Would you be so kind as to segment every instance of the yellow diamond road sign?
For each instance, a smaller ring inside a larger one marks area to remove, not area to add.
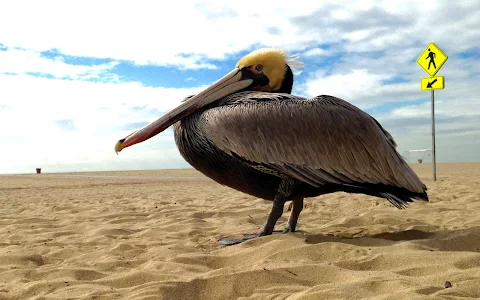
[[[421,89],[424,90],[431,90],[444,89],[444,76],[437,76],[433,77],[423,78],[421,80]]]
[[[430,76],[434,76],[443,65],[447,61],[448,57],[436,44],[432,42],[425,49],[417,60],[417,62]]]

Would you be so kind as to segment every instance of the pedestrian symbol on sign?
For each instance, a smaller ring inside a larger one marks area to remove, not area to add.
[[[429,70],[432,63],[433,65],[433,66],[436,70],[435,60],[436,56],[435,52],[431,51],[429,47],[428,52],[428,57],[427,55],[426,59],[430,59],[428,66],[428,68]]]

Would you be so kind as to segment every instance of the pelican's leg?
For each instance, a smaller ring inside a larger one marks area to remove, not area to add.
[[[263,227],[260,231],[258,235],[261,236],[270,235],[273,233],[274,227],[278,219],[282,216],[285,202],[287,200],[285,196],[281,194],[277,194],[274,199],[271,211],[267,220]]]
[[[284,205],[291,193],[296,182],[292,179],[286,179],[281,182],[279,186],[278,191],[274,198],[272,208],[270,212],[269,216],[262,229],[256,234],[245,234],[243,239],[237,239],[223,238],[218,240],[219,243],[225,245],[232,245],[237,244],[242,242],[259,236],[263,236],[270,235],[273,233],[276,223],[283,213]],[[292,221],[295,220],[293,228],[295,227],[297,219],[301,209],[297,208],[298,212]],[[295,215],[293,212],[294,208],[291,213]],[[303,198],[302,203],[301,208],[303,205]]]
[[[258,233],[250,234],[244,234],[244,239],[227,238],[223,238],[218,240],[219,243],[227,246],[237,244],[247,240],[255,238],[261,236],[271,235],[273,232],[276,223],[283,213],[284,205],[287,199],[284,195],[278,194],[274,197],[272,208],[270,212],[269,216],[262,229]]]
[[[274,227],[276,223],[283,213],[284,205],[290,195],[291,194],[295,184],[295,181],[292,179],[285,179],[281,181],[279,186],[278,191],[274,198],[272,208],[268,218],[262,229],[258,235],[261,236],[270,235],[273,233]]]
[[[285,233],[294,232],[295,232],[298,219],[300,214],[303,209],[304,203],[303,198],[299,198],[297,199],[293,199],[292,201],[293,205],[291,214],[289,218],[288,223],[283,232]]]

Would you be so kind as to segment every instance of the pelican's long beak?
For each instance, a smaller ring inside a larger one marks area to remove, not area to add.
[[[253,82],[253,77],[244,75],[250,74],[247,72],[243,72],[246,70],[237,68],[232,71],[201,92],[195,95],[178,106],[163,116],[149,124],[118,141],[115,146],[115,150],[117,154],[123,149],[138,143],[140,143],[160,133],[176,122],[203,107],[223,97],[251,86]]]

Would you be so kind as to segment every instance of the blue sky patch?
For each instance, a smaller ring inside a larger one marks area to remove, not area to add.
[[[56,77],[50,74],[39,72],[25,72],[25,74],[32,76],[45,78],[50,79],[55,79]]]
[[[458,57],[462,59],[469,59],[467,58],[476,59],[480,59],[480,51],[476,50],[470,50],[472,51],[467,51],[457,54]]]
[[[72,65],[78,65],[91,66],[104,64],[109,63],[115,61],[112,59],[97,58],[89,57],[77,56],[67,55],[62,53],[56,49],[44,51],[39,53],[42,57],[54,60],[60,58],[64,63]]]
[[[384,85],[395,84],[402,83],[406,83],[411,82],[411,79],[408,79],[404,77],[400,76],[394,76],[394,77],[384,80],[383,80],[380,82]]]

